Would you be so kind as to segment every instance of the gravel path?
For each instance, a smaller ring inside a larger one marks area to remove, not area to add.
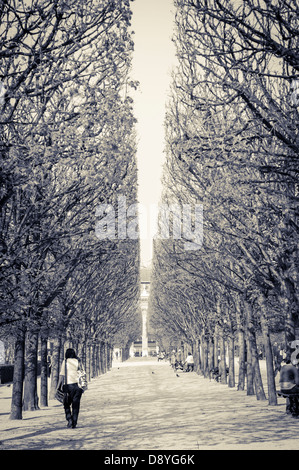
[[[269,406],[267,401],[257,401],[255,397],[209,380],[194,373],[179,373],[177,378],[168,362],[137,358],[115,365],[108,373],[92,380],[82,398],[78,425],[77,429],[67,429],[62,406],[58,402],[50,400],[49,406],[33,412],[25,412],[22,420],[13,421],[9,420],[11,387],[0,386],[0,449],[61,450],[154,450],[260,450],[297,450],[299,446],[298,433],[299,421],[285,414],[285,400],[279,399],[278,406]]]

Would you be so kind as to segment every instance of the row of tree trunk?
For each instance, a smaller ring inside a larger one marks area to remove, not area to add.
[[[256,395],[257,400],[267,400],[261,375],[258,350],[255,331],[250,321],[245,328],[240,327],[236,335],[232,334],[227,334],[222,326],[217,326],[213,334],[209,334],[205,331],[202,332],[201,337],[192,344],[192,348],[195,361],[195,369],[197,373],[202,375],[206,378],[211,379],[212,371],[219,368],[219,383],[226,384],[231,388],[237,385],[237,389],[242,391],[246,390],[247,395]],[[274,363],[272,349],[269,332],[265,324],[262,327],[262,332],[265,355],[267,375],[267,388],[269,405],[277,405]],[[235,346],[236,342],[238,347],[238,355],[239,367],[237,381],[236,385],[235,360]]]
[[[64,358],[65,350],[69,347],[74,348],[81,360],[86,371],[88,381],[95,377],[105,373],[111,368],[113,349],[109,343],[101,340],[96,342],[87,341],[83,344],[67,341],[61,335],[53,339],[53,349],[49,365],[48,345],[48,336],[39,331],[33,331],[27,332],[20,327],[15,343],[15,354],[14,367],[13,388],[10,419],[22,419],[22,412],[28,410],[33,411],[39,409],[39,406],[48,407],[48,399],[54,399],[58,382],[61,365]],[[38,354],[40,348],[41,367],[40,371],[40,391],[38,391],[37,381],[38,373]],[[49,366],[51,367],[51,374],[49,377]]]

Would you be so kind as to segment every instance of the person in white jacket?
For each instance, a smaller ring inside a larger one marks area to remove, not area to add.
[[[193,355],[189,352],[187,357],[185,361],[186,366],[187,364],[186,372],[193,371],[194,369],[194,360]]]
[[[65,401],[64,404],[65,414],[67,422],[67,427],[71,428],[75,428],[77,424],[80,407],[81,398],[83,391],[78,385],[79,377],[79,360],[74,350],[70,348],[66,350],[65,359],[62,363],[60,373],[58,387],[64,383],[64,391],[68,393],[69,400]],[[66,371],[66,379],[65,376],[65,369]]]

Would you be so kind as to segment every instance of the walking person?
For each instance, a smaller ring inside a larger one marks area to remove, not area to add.
[[[175,369],[176,361],[176,357],[175,350],[173,350],[171,354],[170,361],[171,366],[174,370]]]
[[[176,369],[183,369],[183,357],[181,349],[178,349],[178,351],[176,357]]]
[[[285,360],[285,365],[281,368],[280,375],[280,386],[281,392],[289,396],[289,403],[287,403],[286,411],[291,413],[294,417],[299,417],[299,406],[298,397],[295,395],[299,393],[299,374],[298,370],[292,363],[290,354],[288,354]]]
[[[65,385],[64,391],[69,394],[69,399],[64,404],[65,414],[67,422],[67,427],[72,428],[76,428],[77,424],[80,406],[80,402],[83,391],[78,385],[79,377],[79,360],[74,350],[70,348],[66,350],[65,359],[62,364],[61,367],[58,385],[57,389],[63,382]]]
[[[194,360],[193,356],[191,352],[189,352],[187,358],[186,357],[185,363],[187,366],[186,372],[190,372],[191,370],[191,373],[194,369]]]

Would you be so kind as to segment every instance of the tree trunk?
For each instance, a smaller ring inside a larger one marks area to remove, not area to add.
[[[237,295],[235,299],[236,311],[236,318],[238,334],[238,344],[239,364],[238,383],[237,390],[241,390],[241,391],[245,390],[246,366],[246,346],[244,328],[244,317],[243,300],[241,296]]]
[[[94,347],[94,367],[93,376],[96,377],[98,376],[99,363],[98,344],[95,344]]]
[[[103,374],[103,353],[104,355],[103,347],[103,343],[101,340],[99,343],[98,357],[99,369],[99,375]]]
[[[234,355],[234,340],[233,336],[230,336],[228,339],[228,353],[229,367],[228,386],[231,388],[235,387],[235,374]]]
[[[111,370],[112,363],[112,359],[113,349],[110,344],[111,343],[107,343],[107,369],[108,371]]]
[[[220,382],[223,384],[227,384],[226,362],[226,358],[225,341],[222,327],[220,328],[219,326],[219,339],[220,355],[219,372],[221,376],[220,377]]]
[[[105,345],[104,341],[101,341],[100,346],[100,358],[101,370],[101,374],[104,374],[106,371],[106,356]]]
[[[24,368],[25,342],[25,329],[20,328],[17,333],[15,345],[15,358],[14,365],[13,386],[11,406],[11,410],[10,419],[13,420],[22,419],[22,408],[23,390]]]
[[[257,400],[266,400],[266,396],[264,390],[259,363],[258,352],[256,342],[255,332],[254,334],[254,341],[252,347],[252,362],[254,378],[255,391]]]
[[[203,342],[204,346],[204,350],[203,365],[203,370],[204,376],[206,379],[209,375],[208,358],[209,343],[206,337],[205,337]]]
[[[39,409],[38,403],[37,386],[37,364],[38,342],[38,331],[28,331],[26,336],[25,351],[25,370],[24,393],[24,398],[23,407],[24,411],[33,411]]]
[[[41,371],[40,400],[41,406],[43,406],[47,407],[48,405],[48,357],[47,340],[47,336],[46,334],[42,332],[41,337]]]
[[[93,344],[91,344],[90,349],[90,372],[91,378],[95,377],[95,345]]]
[[[243,391],[245,388],[246,366],[246,347],[245,336],[243,327],[241,327],[238,332],[238,336],[239,356],[239,368],[238,383],[237,390],[239,390]]]
[[[247,396],[254,395],[254,380],[252,361],[252,357],[251,342],[250,342],[248,329],[246,329],[246,340],[247,362],[246,372],[247,378]]]
[[[208,361],[209,379],[210,377],[211,370],[214,368],[214,339],[211,335],[209,343],[209,354]]]
[[[264,296],[260,296],[261,318],[260,317],[261,322],[261,326],[265,351],[266,361],[267,377],[268,395],[269,405],[277,405],[277,399],[275,381],[275,377],[273,363],[273,357],[269,331],[267,320],[266,313],[265,301]]]
[[[289,299],[289,294],[285,285],[283,291],[284,295],[279,297],[280,302],[284,311],[285,317],[285,333],[286,353],[292,353],[291,345],[295,338],[295,328],[296,320],[294,312],[296,311],[292,307],[292,303]]]
[[[199,347],[199,343],[198,339],[196,339],[194,345],[193,349],[194,363],[194,371],[197,372],[198,372],[199,362],[199,353],[198,355]]]
[[[202,334],[201,341],[201,347],[202,367],[202,371],[203,375],[205,378],[209,376],[208,363],[208,343],[206,337],[205,330]]]
[[[244,305],[246,314],[247,328],[248,340],[250,345],[251,357],[252,371],[256,396],[257,400],[265,400],[266,398],[264,390],[260,371],[258,353],[256,341],[256,335],[252,319],[252,308],[250,304],[245,301]]]
[[[97,363],[97,374],[98,376],[101,375],[101,349],[99,343],[98,346]],[[127,349],[122,348],[120,353],[120,357],[121,361],[122,361],[127,359]]]
[[[89,344],[87,344],[86,347],[86,370],[87,380],[89,381],[91,380],[91,376],[90,357],[91,348]]]
[[[61,349],[61,338],[60,336],[56,338],[55,337],[53,344],[53,350],[51,360],[52,367],[51,368],[51,378],[50,399],[54,399],[58,383],[60,370],[62,352]]]
[[[86,342],[84,339],[84,341],[79,343],[78,348],[78,356],[80,359],[84,367],[84,368],[86,372]]]
[[[109,350],[107,342],[104,342],[104,346],[103,344],[104,350],[104,373],[106,373],[108,369],[109,357],[108,359],[109,351]]]
[[[199,376],[202,372],[202,365],[201,348],[201,340],[199,339],[198,338],[196,343],[197,359],[197,366],[196,371]]]
[[[251,331],[251,344],[252,358],[252,362],[254,381],[255,391],[257,400],[266,400],[266,396],[264,390],[259,363],[259,358],[257,346],[256,341],[256,336],[255,331]]]
[[[98,344],[94,344],[93,347],[93,353],[92,370],[92,375],[93,377],[97,377],[99,374],[98,375],[99,367],[99,348]]]
[[[216,326],[214,334],[214,368],[219,367],[219,348],[218,333],[218,329]]]

